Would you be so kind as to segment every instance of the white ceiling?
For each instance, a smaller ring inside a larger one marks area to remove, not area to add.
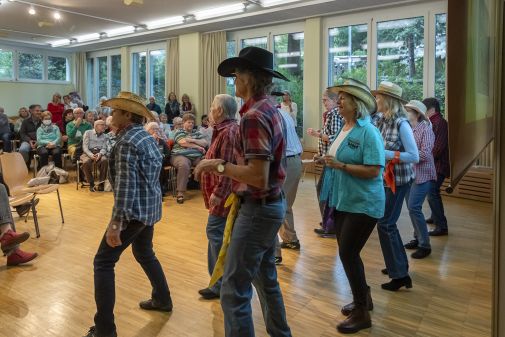
[[[50,48],[49,42],[61,39],[70,39],[80,35],[103,32],[107,30],[123,27],[128,25],[141,26],[151,21],[179,15],[185,16],[200,10],[236,3],[241,0],[143,0],[143,5],[124,5],[122,0],[44,0],[32,1],[16,0],[12,1],[0,0],[0,43],[21,45],[41,48]],[[57,50],[74,51],[86,51],[164,39],[186,33],[238,29],[245,27],[291,21],[313,16],[322,16],[333,13],[378,6],[389,6],[402,2],[423,2],[418,1],[384,0],[308,0],[267,8],[250,4],[245,13],[202,21],[189,21],[182,25],[151,31],[142,29],[134,34],[59,48]],[[53,17],[54,10],[44,6],[58,9],[62,18],[56,21]],[[27,12],[32,3],[37,15],[31,15]]]

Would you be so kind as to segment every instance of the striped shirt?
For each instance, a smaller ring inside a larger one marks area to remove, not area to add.
[[[160,220],[162,201],[159,177],[162,164],[162,157],[155,139],[138,124],[133,124],[119,132],[109,160],[109,178],[114,194],[114,203],[112,215],[112,219],[121,222],[136,220],[148,226],[152,226]]]
[[[195,131],[191,133],[188,132],[183,129],[180,129],[175,132],[174,139],[175,142],[171,152],[173,156],[178,155],[182,155],[191,159],[201,158],[204,155],[198,149],[194,148],[183,147],[178,142],[186,138],[200,139],[204,139],[204,137],[199,131]]]
[[[413,128],[413,133],[419,152],[419,162],[414,165],[415,177],[415,183],[420,184],[437,179],[437,176],[432,152],[435,139],[431,124],[427,121],[422,121]]]

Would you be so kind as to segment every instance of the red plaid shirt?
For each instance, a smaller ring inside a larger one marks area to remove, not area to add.
[[[245,164],[250,159],[260,159],[270,161],[269,172],[269,179],[267,189],[262,189],[243,184],[234,184],[233,188],[236,193],[240,195],[258,199],[277,196],[281,191],[286,174],[286,164],[284,158],[286,144],[285,139],[285,129],[282,116],[270,100],[264,95],[250,98],[242,107],[240,111],[241,119],[240,124],[241,152],[237,162]]]
[[[437,180],[437,176],[432,152],[435,138],[431,124],[427,121],[422,121],[413,128],[413,133],[419,152],[419,162],[414,165],[415,176],[415,184],[421,184],[428,181]]]
[[[435,135],[435,140],[433,150],[433,155],[435,162],[436,171],[438,175],[442,175],[445,177],[450,177],[449,153],[448,142],[448,126],[447,122],[440,113],[436,113],[429,118],[433,126],[433,131]]]
[[[222,159],[231,163],[236,164],[236,155],[240,144],[239,139],[239,126],[235,120],[226,120],[215,126],[213,132],[212,141],[204,159]],[[223,217],[227,217],[229,209],[224,207],[225,202],[232,190],[232,179],[224,176],[219,176],[209,172],[205,172],[202,176],[201,187],[206,208],[209,209],[209,213],[215,216]],[[221,199],[220,205],[210,207],[210,198],[212,194]]]

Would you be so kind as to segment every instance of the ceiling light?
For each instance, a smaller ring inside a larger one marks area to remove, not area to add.
[[[279,5],[289,3],[300,1],[301,0],[261,0],[261,5],[264,7],[270,7]]]
[[[243,12],[246,6],[242,3],[238,3],[236,4],[230,5],[204,10],[197,12],[194,13],[196,20],[203,20],[209,18],[222,16],[232,14]]]
[[[125,26],[127,27],[123,27],[115,29],[110,30],[105,32],[106,33],[108,37],[112,37],[121,35],[133,33],[135,31],[135,27],[133,26]]]
[[[30,7],[28,11],[29,14],[31,15],[35,15],[36,13],[35,9],[32,7]]]
[[[98,33],[91,33],[93,34],[89,34],[78,36],[76,38],[79,43],[93,40],[97,40],[100,39],[100,34]]]
[[[61,16],[59,12],[54,12],[53,17],[55,18],[53,19],[60,20],[61,18]]]
[[[176,25],[181,24],[184,22],[184,17],[180,16],[174,16],[176,17],[171,17],[164,19],[153,21],[146,24],[148,30],[149,29],[150,30],[164,27]]]
[[[58,40],[51,42],[50,43],[52,47],[58,47],[62,46],[69,45],[71,41],[68,39],[61,39],[63,40]]]

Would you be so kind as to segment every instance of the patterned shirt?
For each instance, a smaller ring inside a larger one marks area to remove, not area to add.
[[[436,113],[430,117],[430,118],[435,136],[435,140],[433,150],[433,156],[435,161],[436,173],[445,177],[450,177],[449,153],[448,144],[448,126],[447,122],[440,113]]]
[[[204,139],[204,137],[199,131],[195,131],[191,133],[188,132],[183,129],[180,129],[175,132],[174,139],[175,143],[172,149],[172,155],[182,155],[191,159],[194,159],[202,157],[202,152],[195,148],[184,147],[178,143],[181,140],[188,137],[195,139]]]
[[[324,126],[323,124],[322,134],[329,136],[329,140],[330,141],[326,142],[319,138],[318,143],[318,151],[320,156],[323,156],[327,154],[329,149],[331,145],[335,139],[337,134],[344,124],[342,116],[339,113],[337,108],[334,108],[329,111],[326,114],[323,118]]]
[[[98,150],[101,155],[104,156],[107,154],[107,146],[108,138],[105,133],[97,134],[96,130],[92,129],[85,132],[83,138],[83,152],[92,159],[93,155],[92,149]]]
[[[208,150],[205,157],[207,159],[222,159],[231,163],[236,164],[236,154],[240,145],[239,138],[239,126],[235,120],[226,120],[214,127],[211,145]],[[232,190],[232,179],[224,176],[219,176],[208,172],[202,174],[201,187],[206,208],[209,209],[209,213],[215,216],[223,217],[227,217],[229,209],[224,207],[225,202]],[[209,202],[212,194],[221,199],[221,204],[211,207]]]
[[[109,160],[109,178],[114,194],[114,203],[112,215],[112,219],[122,222],[136,220],[148,226],[152,226],[160,220],[162,201],[159,177],[162,164],[162,157],[155,139],[138,124],[133,124],[119,132]]]
[[[433,155],[432,151],[435,138],[431,125],[428,121],[422,121],[413,128],[413,133],[419,152],[419,162],[414,165],[415,175],[415,183],[420,184],[437,179]]]
[[[241,144],[239,157],[237,161],[240,164],[245,163],[250,159],[256,159],[267,160],[270,162],[268,187],[263,189],[243,184],[233,186],[234,191],[240,195],[258,199],[277,196],[281,192],[286,174],[285,147],[285,136],[286,132],[282,117],[276,108],[274,103],[269,100],[266,95],[251,97],[242,107],[240,111],[241,118],[240,123],[240,130]]]

